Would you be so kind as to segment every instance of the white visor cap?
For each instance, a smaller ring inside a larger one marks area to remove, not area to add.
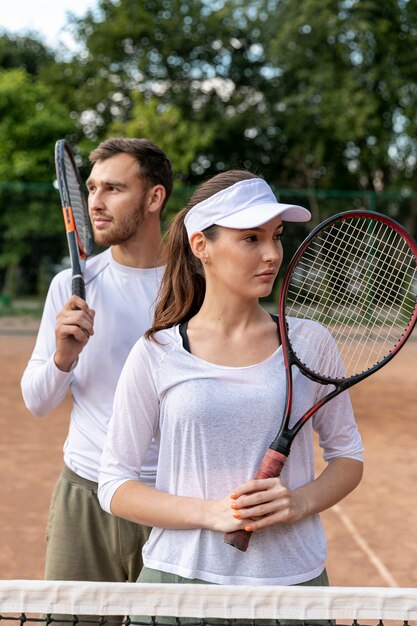
[[[296,205],[282,204],[278,202],[271,188],[263,179],[254,178],[240,181],[197,204],[187,213],[184,222],[189,239],[196,232],[202,231],[213,225],[236,229],[248,229],[260,226],[280,215],[283,221],[305,222],[311,219],[311,214],[306,208]]]

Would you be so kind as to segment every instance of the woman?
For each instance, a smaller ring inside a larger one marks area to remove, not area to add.
[[[323,407],[298,434],[280,478],[252,480],[266,451],[277,432],[285,401],[285,372],[276,321],[261,306],[258,299],[270,295],[283,258],[282,238],[285,221],[307,221],[311,215],[305,208],[279,204],[267,183],[249,172],[232,170],[215,176],[201,186],[174,220],[169,232],[167,266],[153,326],[133,348],[119,380],[100,476],[99,498],[104,509],[120,517],[154,527],[143,552],[144,567],[138,581],[261,585],[328,584],[325,570],[326,544],[319,513],[338,502],[357,486],[362,476],[362,446],[347,392]],[[295,372],[293,418],[309,408],[325,389]],[[139,482],[142,461],[153,436],[160,444],[156,489]],[[223,533],[244,528],[255,531],[245,554],[224,543]],[[309,321],[297,320],[291,329],[305,350],[313,350],[317,338]],[[327,465],[315,480],[313,464],[313,429],[317,431]]]

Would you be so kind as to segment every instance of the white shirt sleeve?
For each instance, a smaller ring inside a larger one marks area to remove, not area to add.
[[[122,370],[115,393],[112,416],[109,425],[106,442],[101,459],[99,478],[98,498],[102,507],[105,511],[110,512],[111,500],[116,490],[125,482],[129,480],[140,480],[140,471],[145,459],[150,444],[153,438],[159,441],[159,400],[153,377],[153,368],[144,344],[150,340],[141,338],[134,346]]]
[[[313,426],[319,436],[319,444],[323,451],[323,458],[327,463],[338,457],[345,457],[363,462],[363,449],[362,440],[355,419],[349,391],[346,390],[332,399],[320,409],[313,418]],[[341,356],[335,342],[329,333],[323,329],[322,341],[324,346],[316,351],[326,363],[319,366],[318,370],[330,376],[344,378],[345,370]],[[334,389],[334,385],[318,385],[318,390],[316,401],[323,398]]]
[[[56,350],[55,333],[56,316],[70,295],[68,280],[68,293],[66,293],[66,283],[62,279],[62,274],[56,276],[51,283],[47,296],[34,350],[21,379],[21,388],[24,402],[29,411],[40,417],[59,406],[65,397],[72,379],[72,372],[64,372],[58,369],[53,358]]]

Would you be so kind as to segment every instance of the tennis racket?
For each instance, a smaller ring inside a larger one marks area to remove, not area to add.
[[[78,170],[71,147],[66,140],[61,139],[55,143],[55,166],[62,207],[63,214],[67,237],[72,271],[72,294],[80,297],[85,300],[85,285],[83,275],[83,271],[86,259],[91,254],[93,243],[92,230],[88,212],[88,207],[83,183]]]
[[[279,327],[286,373],[286,402],[282,424],[276,438],[270,446],[255,477],[259,479],[279,476],[289,454],[293,440],[305,423],[327,402],[383,367],[398,353],[410,336],[417,319],[417,275],[416,270],[417,244],[401,225],[388,217],[377,213],[359,210],[336,214],[315,228],[297,250],[285,273],[279,299]],[[323,385],[331,385],[329,392],[304,414],[293,426],[289,426],[293,395],[292,366],[297,367],[305,376]],[[297,332],[292,333],[291,328],[298,323],[297,319],[314,326],[320,339],[310,353],[297,344]],[[243,530],[224,534],[225,542],[243,551],[247,549],[252,533]],[[329,353],[329,344],[334,347]]]

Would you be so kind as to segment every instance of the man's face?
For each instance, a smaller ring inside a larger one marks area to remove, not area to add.
[[[139,167],[135,158],[129,154],[121,153],[104,160],[97,161],[94,165],[87,181],[89,214],[91,219],[95,241],[100,245],[121,245],[134,238],[144,221],[146,206],[146,192],[143,180],[139,176]]]

